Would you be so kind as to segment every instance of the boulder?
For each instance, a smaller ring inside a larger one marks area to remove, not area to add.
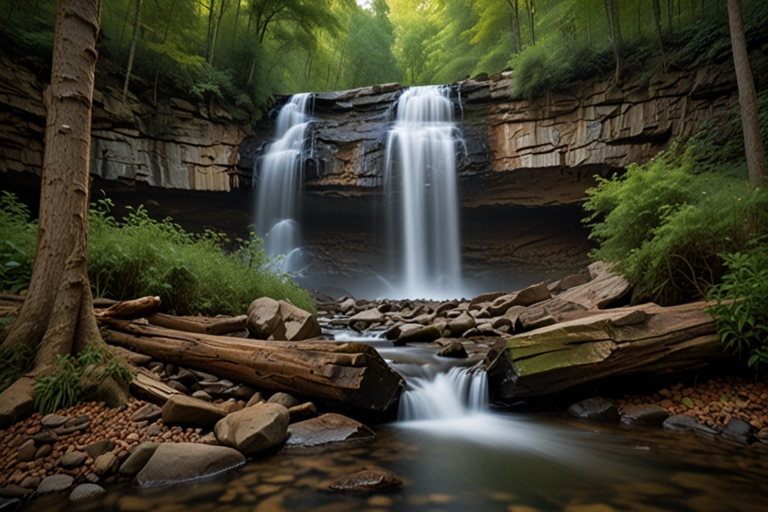
[[[284,406],[274,403],[262,403],[231,414],[217,423],[214,430],[217,441],[222,445],[231,447],[246,455],[251,455],[275,447],[284,441],[287,433],[289,422],[289,412]]]
[[[458,341],[452,341],[450,344],[438,351],[437,355],[439,356],[453,358],[467,358],[468,356],[466,351],[463,345]]]
[[[57,474],[59,475],[54,475],[44,478],[38,487],[36,492],[41,495],[51,493],[56,493],[68,489],[72,486],[74,479],[72,476],[64,474]]]
[[[70,494],[69,501],[74,502],[79,502],[99,497],[106,494],[106,490],[100,486],[92,483],[85,483],[77,486]]]
[[[162,443],[157,448],[147,463],[136,477],[135,482],[138,487],[153,487],[162,486],[205,478],[217,475],[245,464],[245,457],[236,450],[228,447],[194,443]]]
[[[0,393],[0,429],[7,428],[16,422],[25,419],[34,412],[34,386],[36,382],[34,379],[23,377],[17,380],[6,389]]]
[[[608,422],[615,423],[619,421],[619,413],[615,406],[609,401],[599,397],[593,397],[588,399],[578,402],[568,407],[567,412],[570,416],[589,421]]]
[[[450,330],[452,336],[458,336],[472,328],[476,327],[476,320],[470,315],[465,312],[464,311],[461,315],[448,322],[447,328]]]
[[[684,414],[677,414],[668,417],[663,423],[662,425],[664,429],[674,431],[685,431],[703,434],[707,436],[712,436],[717,435],[717,431],[703,424],[700,424],[694,417]]]
[[[257,338],[266,340],[275,332],[282,323],[283,319],[280,313],[280,303],[273,299],[266,297],[262,297],[252,302],[248,309],[247,313],[248,319],[246,324],[249,331]]]
[[[349,318],[348,322],[350,325],[359,322],[363,322],[367,324],[380,323],[384,322],[386,319],[385,315],[376,308],[360,312]]]
[[[667,409],[659,406],[648,404],[642,404],[640,405],[627,405],[622,408],[621,423],[625,425],[636,425],[640,424],[647,425],[661,425],[669,416]]]
[[[478,296],[472,299],[470,303],[470,307],[475,306],[482,303],[491,302],[498,298],[507,294],[506,292],[489,292],[491,293],[486,293]]]
[[[502,296],[497,298],[488,308],[489,312],[492,316],[502,315],[513,306],[522,306],[527,307],[551,298],[550,292],[545,283],[539,283],[512,294]]]
[[[572,274],[560,280],[554,290],[560,292],[568,290],[577,286],[580,286],[587,283],[589,281],[589,277],[584,274]]]
[[[127,477],[132,477],[139,473],[152,456],[158,447],[160,443],[146,442],[137,446],[134,450],[120,467],[118,471],[120,475]]]
[[[731,419],[722,431],[722,436],[730,440],[745,444],[750,444],[756,440],[757,429],[741,418],[731,418]]]
[[[290,341],[301,341],[315,338],[322,337],[322,330],[315,316],[285,301],[280,300],[280,311],[285,327],[285,340]]]
[[[278,404],[283,406],[287,409],[300,405],[302,403],[297,399],[287,393],[281,392],[277,392],[270,397],[266,402],[268,403]]]
[[[294,406],[288,409],[290,423],[295,423],[295,422],[314,417],[317,415],[317,410],[315,406],[312,402],[306,402],[306,403]]]
[[[371,491],[385,489],[402,485],[402,480],[396,476],[383,470],[373,469],[367,469],[339,478],[328,485],[327,489],[333,491]]]
[[[227,415],[226,411],[204,401],[199,399],[182,395],[173,395],[162,408],[162,415],[163,423],[168,426],[172,426],[176,425],[181,426],[210,427],[216,424],[220,420]]]
[[[289,437],[285,444],[285,449],[305,448],[340,443],[359,443],[373,441],[376,437],[374,432],[365,425],[345,416],[334,413],[328,413],[315,418],[295,423],[288,427]]]
[[[396,342],[396,344],[400,345],[412,342],[430,342],[442,337],[443,331],[437,324],[424,326],[417,324],[413,324],[419,326],[403,332],[402,329],[399,337]]]

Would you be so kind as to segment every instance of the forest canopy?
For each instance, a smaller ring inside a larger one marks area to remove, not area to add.
[[[728,54],[730,47],[726,2],[709,0],[223,0],[111,0],[103,4],[97,77],[124,80],[129,91],[151,102],[170,94],[201,102],[217,102],[229,105],[239,121],[254,120],[274,94],[345,89],[397,81],[408,85],[447,83],[482,74],[493,74],[510,68],[515,74],[514,97],[533,97],[584,79],[616,73],[617,78],[645,74],[660,69],[689,67]],[[56,0],[6,0],[0,4],[0,41],[40,74],[47,74],[52,48]],[[744,0],[747,42],[752,50],[768,45],[768,4],[760,0]],[[756,62],[755,76],[768,75],[760,72],[768,63]]]

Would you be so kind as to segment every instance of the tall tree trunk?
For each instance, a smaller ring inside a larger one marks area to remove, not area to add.
[[[126,98],[128,91],[129,84],[132,67],[135,54],[135,49],[138,30],[141,0],[136,0],[136,6],[134,20],[134,24],[128,63],[122,96],[122,102],[125,103]]]
[[[32,376],[39,377],[52,373],[56,356],[77,353],[89,342],[102,343],[93,310],[93,302],[87,272],[88,246],[88,211],[91,111],[95,66],[97,58],[96,42],[99,31],[101,0],[58,0],[50,86],[44,93],[47,115],[36,255],[28,295],[2,347],[12,349],[24,345],[38,348]],[[15,394],[13,386],[0,395],[0,405],[6,398],[6,393]]]
[[[237,28],[239,19],[239,15],[241,4],[241,0],[237,0],[237,7],[235,15],[233,34],[232,41],[232,47],[234,48],[236,40]]]
[[[526,0],[526,7],[529,24],[530,30],[531,42],[535,47],[535,35],[534,22],[535,4],[535,0]]]
[[[741,0],[727,0],[733,54],[739,92],[739,98],[750,184],[752,190],[765,185],[765,158],[759,123],[757,101],[753,77],[748,58],[744,30]]]
[[[660,0],[652,0],[653,6],[655,26],[661,55],[662,59],[663,68],[664,72],[668,72],[668,67],[664,50],[663,45],[663,39],[661,23],[661,13]]]
[[[210,53],[211,47],[211,37],[213,24],[213,20],[215,13],[215,0],[211,0],[210,5],[206,6],[209,10],[208,23],[206,41],[206,60],[209,60]]]
[[[672,20],[673,14],[673,0],[667,0],[667,15],[668,27],[670,34],[674,32],[673,24]]]
[[[224,14],[229,5],[229,0],[222,0],[220,4],[220,9],[214,27],[213,36],[212,34],[210,50],[208,59],[209,65],[213,66],[213,61],[214,57],[216,44],[217,42],[220,25]]]
[[[616,0],[605,0],[605,5],[608,22],[610,39],[613,47],[616,67],[614,79],[617,83],[620,79],[621,71],[621,64],[620,47],[621,43],[620,36],[618,29],[618,12]]]
[[[590,10],[586,8],[587,24],[587,29],[588,41],[590,45],[592,44],[591,25],[591,21]]]
[[[339,83],[341,75],[343,64],[346,48],[343,48],[341,54],[339,64],[337,70],[336,80],[335,82],[334,89],[338,90]]]
[[[519,0],[507,0],[507,4],[510,20],[510,26],[512,33],[513,39],[514,53],[520,53],[522,50],[519,16]]]
[[[172,20],[172,17],[175,5],[177,0],[172,0],[170,7],[168,16],[168,20],[165,27],[162,40],[161,43],[165,43],[166,40],[169,33],[170,28]]]

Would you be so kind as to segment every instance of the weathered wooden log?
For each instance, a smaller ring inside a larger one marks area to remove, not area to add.
[[[486,361],[492,401],[507,403],[555,394],[578,385],[606,378],[642,374],[647,375],[680,372],[698,368],[729,355],[719,340],[712,317],[702,311],[708,304],[701,302],[666,308],[651,304],[605,311],[591,316],[553,325],[510,337],[498,343],[489,351]]]
[[[140,323],[108,318],[104,318],[101,322],[109,328],[103,330],[105,341],[149,355],[157,359],[182,365],[266,389],[293,393],[349,406],[353,409],[378,412],[385,411],[397,401],[404,388],[404,381],[371,346],[361,343],[261,341],[183,332]]]
[[[161,297],[153,297],[150,296],[132,300],[118,302],[107,308],[96,313],[97,319],[111,318],[118,319],[129,319],[142,318],[157,312],[161,304]]]
[[[171,396],[181,393],[162,382],[142,371],[142,367],[129,384],[129,389],[132,395],[138,398],[155,404],[162,407]]]
[[[187,317],[181,317],[159,313],[155,313],[147,316],[147,320],[150,324],[161,327],[193,333],[218,335],[241,331],[245,331],[247,320],[247,315],[242,315],[234,317],[220,318],[215,318],[199,317],[199,319]]]
[[[235,332],[243,331],[246,329],[247,319],[248,319],[247,315],[234,316],[236,317],[218,319],[215,321],[208,323],[205,327],[205,331],[207,334],[216,335],[227,334]]]

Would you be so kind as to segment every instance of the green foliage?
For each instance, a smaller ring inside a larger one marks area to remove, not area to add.
[[[743,251],[759,236],[768,232],[768,193],[751,194],[745,181],[710,172],[697,172],[701,166],[696,157],[699,147],[693,140],[687,143],[677,143],[644,166],[630,165],[623,176],[610,179],[598,179],[598,186],[588,191],[589,198],[584,208],[592,214],[586,221],[591,227],[590,237],[601,245],[591,254],[595,258],[618,263],[617,270],[639,289],[661,304],[672,304],[706,296],[707,290],[720,281],[723,273],[722,259],[717,255],[726,252]]]
[[[113,377],[124,382],[128,382],[134,377],[124,364],[117,360],[103,349],[96,348],[92,345],[87,345],[76,357],[56,355],[55,363],[57,370],[54,375],[44,377],[39,379],[34,388],[34,399],[36,408],[45,415],[76,404],[83,394],[89,384],[100,381],[108,377]]]
[[[293,282],[289,276],[275,271],[276,264],[260,250],[260,239],[236,240],[235,250],[226,253],[222,247],[231,245],[224,235],[209,230],[200,235],[188,233],[169,219],[158,221],[151,219],[143,207],[130,211],[123,222],[119,222],[110,214],[111,200],[98,200],[90,212],[89,255],[89,277],[94,295],[122,300],[151,295],[160,296],[165,309],[180,314],[242,314],[254,299],[263,296],[289,300],[298,307],[314,312],[314,303],[308,293]],[[0,291],[16,292],[28,287],[34,256],[37,224],[29,221],[29,212],[13,195],[5,193],[0,204],[0,237],[5,240],[7,249],[1,254]]]
[[[747,351],[748,359],[748,366],[757,368],[768,363],[768,251],[763,247],[744,254],[740,253],[724,254],[723,258],[727,271],[724,275],[722,282],[710,290],[709,297],[717,303],[706,310],[716,319],[717,330],[722,342],[729,348],[740,354]]]
[[[24,291],[30,282],[36,240],[37,222],[30,222],[30,213],[27,207],[19,202],[16,196],[6,191],[0,191],[0,290],[12,293],[18,293]]]
[[[0,361],[4,361],[0,369],[0,393],[4,390],[19,378],[32,369],[36,352],[36,349],[27,345],[22,345],[14,349],[4,348],[0,349]],[[0,319],[5,321],[8,317],[0,318]]]

